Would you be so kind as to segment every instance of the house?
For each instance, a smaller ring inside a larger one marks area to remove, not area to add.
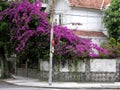
[[[73,30],[75,34],[83,38],[90,38],[93,42],[94,43],[98,43],[96,44],[100,45],[100,43],[106,41],[108,36],[107,31],[104,27],[103,22],[102,24],[103,13],[103,9],[109,4],[111,0],[54,0],[56,1],[55,4],[55,13],[54,20],[56,24],[61,25],[67,26],[69,29]]]
[[[89,38],[93,41],[92,42],[97,44],[100,45],[100,43],[106,41],[108,37],[108,35],[107,31],[104,27],[104,26],[102,22],[103,14],[103,10],[106,6],[110,4],[111,0],[54,0],[55,2],[55,9],[54,22],[59,25],[63,25],[68,27],[71,30],[77,35],[80,37],[85,38]],[[47,6],[46,2],[47,3],[51,3],[52,0],[39,0],[43,2],[42,5],[42,7],[46,8]]]

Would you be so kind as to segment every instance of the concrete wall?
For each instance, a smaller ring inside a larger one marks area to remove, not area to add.
[[[68,81],[85,82],[89,82],[87,81],[94,82],[112,82],[119,81],[120,77],[119,78],[120,69],[119,71],[120,64],[120,60],[114,59],[96,59],[92,60],[86,60],[83,62],[79,62],[77,67],[78,69],[78,71],[75,71],[75,68],[73,64],[71,69],[72,70],[68,69],[68,64],[66,63],[63,67],[61,64],[60,71],[61,72],[57,71],[58,70],[56,66],[57,65],[53,65],[53,81]],[[40,68],[40,72],[36,72],[36,70],[30,69],[27,70],[22,68],[18,68],[17,71],[17,75],[25,76],[29,77],[38,78],[41,80],[48,80],[49,70],[49,63],[46,61],[41,61]]]
[[[72,64],[72,67],[71,68],[68,66],[68,63],[67,63],[63,66],[62,65],[60,66],[60,72],[74,72],[75,71],[75,66]],[[40,69],[41,71],[49,71],[49,64],[48,61],[41,61],[41,63],[40,63]],[[78,72],[85,72],[85,63],[81,61],[81,62],[78,62],[78,65],[77,68],[78,68]],[[53,67],[57,70],[58,67],[56,66]],[[70,70],[71,69],[71,70]]]
[[[79,81],[84,82],[88,81],[99,82],[110,82],[117,81],[119,77],[117,76],[119,76],[118,73],[119,73],[118,70],[119,72],[118,68],[119,64],[118,65],[116,59],[93,59],[92,61],[92,59],[89,61],[86,60],[85,62],[79,62],[77,68],[78,68],[76,72],[75,69],[75,68],[73,64],[72,63],[71,71],[69,68],[67,62],[64,67],[62,65],[60,68],[60,72],[56,72],[55,68],[56,69],[57,69],[55,65],[53,68],[53,77],[55,81]],[[41,71],[43,75],[41,75],[40,74],[41,78],[42,78],[46,79],[46,75],[45,77],[42,76],[47,72],[49,71],[49,66],[49,64],[48,64],[45,65],[45,63],[47,63],[47,61],[42,61],[41,64],[44,64],[44,65],[42,65]],[[45,68],[48,67],[48,69]],[[47,65],[48,65],[47,67],[46,65]],[[45,69],[45,72],[44,71]]]
[[[90,71],[93,72],[116,72],[116,60],[114,59],[109,60],[107,59],[102,60],[100,59],[93,59],[95,60],[91,60],[90,63]]]
[[[116,72],[116,59],[94,59],[92,60],[91,58],[90,63],[90,72]],[[64,67],[61,65],[60,70],[60,72],[74,72],[75,71],[75,67],[73,63],[70,71],[69,68],[68,63],[66,63]],[[41,61],[40,66],[40,70],[43,71],[49,71],[49,65],[48,61]],[[81,61],[79,62],[78,63],[77,67],[78,69],[77,73],[78,72],[85,72],[85,62]],[[56,68],[57,70],[57,66],[55,66]]]

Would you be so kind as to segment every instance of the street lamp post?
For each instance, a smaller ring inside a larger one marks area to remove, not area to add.
[[[49,81],[48,79],[49,85],[52,85],[52,64],[53,60],[54,46],[54,40],[53,33],[54,29],[53,31],[54,27],[54,0],[52,0],[52,6],[51,19],[51,27],[50,40],[50,54],[49,67]]]

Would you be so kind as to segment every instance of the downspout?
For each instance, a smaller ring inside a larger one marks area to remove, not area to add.
[[[101,11],[103,8],[103,7],[105,0],[102,0],[102,3],[100,9]]]

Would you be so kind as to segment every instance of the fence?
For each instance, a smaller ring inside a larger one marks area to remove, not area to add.
[[[56,72],[53,67],[53,81],[62,81],[67,82],[71,81],[80,82],[90,82],[88,81],[93,82],[110,82],[119,81],[119,70],[120,72],[119,67],[120,61],[118,60],[111,60],[112,63],[116,65],[112,65],[109,63],[110,61],[109,59],[108,62],[109,65],[106,65],[106,68],[108,69],[104,70],[101,70],[103,69],[96,71],[99,66],[103,67],[105,68],[103,65],[96,66],[96,69],[94,70],[92,70],[92,66],[91,66],[93,61],[91,60],[90,62],[86,61],[85,64],[85,72],[84,70],[82,71],[74,72],[76,71],[71,71],[71,72],[67,70],[62,71],[62,68],[60,72]],[[17,75],[28,77],[41,79],[39,80],[43,81],[47,81],[48,79],[49,71],[47,70],[41,70],[39,73],[37,70],[33,69],[27,69],[27,70],[24,68],[17,68]],[[108,70],[112,68],[115,68],[111,70]],[[111,68],[108,66],[111,65]],[[99,62],[99,60],[97,61]],[[99,64],[101,63],[97,63]],[[103,61],[104,63],[104,60]],[[116,63],[113,63],[114,62]]]

